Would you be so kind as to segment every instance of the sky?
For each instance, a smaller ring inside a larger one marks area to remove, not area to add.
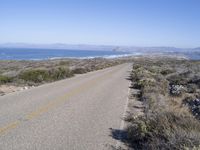
[[[200,0],[0,0],[0,43],[27,43],[50,44],[54,43],[77,44],[109,45],[144,46],[170,46],[186,48],[187,47],[200,47]]]

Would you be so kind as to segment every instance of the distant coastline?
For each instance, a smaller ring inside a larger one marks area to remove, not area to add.
[[[128,52],[116,51],[98,50],[93,50],[95,51],[89,50],[80,50],[62,49],[53,49],[25,48],[0,48],[0,60],[50,60],[54,59],[73,58],[79,59],[96,58],[100,58],[98,57],[105,58],[116,58],[128,56],[133,55],[132,53]]]

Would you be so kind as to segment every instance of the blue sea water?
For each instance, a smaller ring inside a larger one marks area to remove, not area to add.
[[[113,50],[107,51],[99,51],[93,50],[95,51],[89,50],[79,50],[59,49],[45,49],[27,48],[0,48],[0,60],[42,60],[49,59],[68,58],[94,58],[96,57],[113,58],[125,56],[136,55],[140,55],[147,54],[149,53],[143,53],[139,51],[131,52],[133,53],[128,52],[112,51]],[[186,58],[193,60],[200,60],[200,52],[179,52],[176,51],[168,53],[163,52],[163,54],[166,54],[179,56],[183,56]]]
[[[131,54],[127,52],[109,51],[100,51],[82,50],[73,50],[55,49],[41,49],[23,48],[0,48],[0,60],[42,60],[47,59],[66,58],[86,58],[103,57],[110,58],[124,56]]]
[[[195,60],[200,60],[200,52],[187,52],[189,53],[184,53],[184,54],[188,59]]]

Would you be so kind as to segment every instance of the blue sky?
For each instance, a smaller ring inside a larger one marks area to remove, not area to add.
[[[0,0],[0,43],[14,42],[35,43],[55,43],[78,44],[87,44],[120,45],[145,46],[165,46],[188,47],[195,47],[200,46],[200,0]]]

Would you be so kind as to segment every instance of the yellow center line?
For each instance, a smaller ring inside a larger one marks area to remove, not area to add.
[[[107,74],[106,74],[97,79],[94,79],[85,84],[84,84],[77,88],[65,94],[54,101],[52,101],[45,105],[41,107],[35,111],[32,112],[26,116],[26,119],[31,120],[36,117],[39,116],[44,113],[49,111],[51,109],[57,106],[58,105],[59,105],[63,102],[67,100],[67,98],[69,98],[76,95],[77,94],[84,91],[88,89],[93,85],[101,80],[109,76],[114,72],[117,70],[114,70],[112,71]]]
[[[71,91],[67,93],[55,100],[50,102],[43,106],[30,113],[26,115],[25,120],[31,120],[49,111],[62,103],[63,103],[69,98],[92,87],[93,87],[94,83],[95,84],[101,80],[102,80],[110,76],[115,72],[120,69],[121,69],[121,67],[104,74],[98,78],[93,79],[89,81],[88,82],[83,84],[77,88],[72,90]],[[6,126],[0,128],[0,135],[1,135],[6,132],[17,127],[22,121],[17,120],[17,121],[7,124],[9,125],[4,125]]]
[[[13,129],[17,127],[18,124],[19,126],[20,121],[16,121],[14,122],[9,124],[1,128],[0,129],[0,134],[2,134],[9,130]]]

